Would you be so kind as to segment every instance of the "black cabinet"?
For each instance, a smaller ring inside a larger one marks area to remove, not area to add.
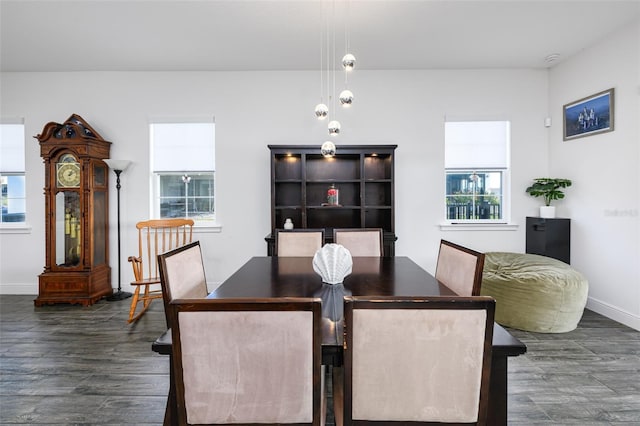
[[[325,228],[325,243],[332,242],[334,228],[382,228],[384,233],[384,246],[385,256],[393,256],[395,238],[394,229],[394,153],[397,145],[338,145],[335,157],[325,158],[320,152],[320,147],[311,145],[269,145],[271,160],[271,235],[266,237],[269,256],[273,253],[275,229],[282,228],[286,219],[290,218],[296,228]],[[331,189],[337,190],[338,196],[330,200],[327,193]]]
[[[571,224],[570,219],[562,218],[555,218],[551,219],[535,217],[526,217],[526,253],[537,254],[554,258],[570,264],[570,230]]]

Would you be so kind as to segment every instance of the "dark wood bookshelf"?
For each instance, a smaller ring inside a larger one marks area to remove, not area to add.
[[[325,228],[325,243],[332,242],[334,228],[382,228],[384,233],[385,256],[393,256],[396,237],[394,226],[394,156],[397,145],[338,145],[335,157],[326,158],[321,155],[319,146],[303,145],[269,145],[271,168],[271,234],[265,238],[268,244],[268,254],[273,255],[275,229],[282,228],[286,218],[291,218],[295,228]],[[331,184],[339,190],[339,206],[327,205],[327,192]]]

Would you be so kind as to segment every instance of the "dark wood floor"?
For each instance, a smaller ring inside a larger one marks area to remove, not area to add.
[[[553,334],[530,333],[517,330],[509,330],[529,347],[526,355],[509,360],[509,425],[640,425],[640,332],[608,319],[587,309],[577,329],[569,333]]]
[[[33,308],[33,296],[0,296],[0,424],[161,424],[168,390],[168,358],[151,352],[151,343],[165,328],[162,304],[157,300],[149,311],[136,325],[128,325],[126,321],[130,299],[118,302],[102,301],[90,307],[62,305]],[[518,425],[640,425],[640,333],[587,310],[578,329],[565,334],[538,334],[511,330],[529,347],[526,355],[509,360],[509,424]]]

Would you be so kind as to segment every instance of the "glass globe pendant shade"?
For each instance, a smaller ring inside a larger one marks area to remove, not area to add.
[[[328,127],[329,135],[334,136],[339,134],[340,132],[340,127],[341,127],[339,122],[335,120],[328,122]]]
[[[315,110],[315,114],[318,119],[321,120],[325,119],[327,117],[329,109],[328,108],[325,104],[321,103],[316,105]]]
[[[336,147],[334,143],[330,141],[327,141],[322,144],[321,149],[321,154],[325,157],[329,158],[334,156],[336,152]]]
[[[349,53],[346,53],[342,59],[342,64],[345,69],[345,70],[350,71],[355,67],[356,59],[354,55]]]
[[[349,90],[346,89],[341,92],[339,96],[340,103],[345,107],[349,107],[352,105],[353,99],[353,93]]]

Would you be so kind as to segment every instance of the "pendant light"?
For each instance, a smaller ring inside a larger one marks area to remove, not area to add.
[[[331,24],[332,28],[331,35],[331,65],[332,93],[335,93],[335,67],[336,63],[335,52],[335,48],[336,44],[335,39],[335,0],[333,0],[331,6]],[[341,127],[340,123],[336,118],[336,113],[337,113],[335,96],[330,95],[330,99],[332,99],[332,108],[330,112],[333,119],[328,124],[328,132],[330,136],[337,136],[340,132]]]
[[[340,103],[341,103],[343,107],[349,107],[352,105],[353,99],[353,94],[350,90],[346,89],[340,93],[339,97]]]
[[[334,156],[336,152],[336,147],[334,143],[330,141],[327,141],[322,144],[321,149],[321,153],[324,157],[329,158]]]
[[[341,126],[340,122],[336,120],[333,120],[328,123],[328,127],[329,135],[333,136],[337,136],[340,132]]]
[[[342,59],[342,64],[345,70],[348,71],[352,71],[355,66],[356,59],[354,55],[350,53],[347,53],[346,53]],[[347,46],[347,52],[349,51],[349,46]]]
[[[350,107],[353,102],[353,93],[348,88],[348,75],[350,71],[352,71],[355,66],[356,58],[350,51],[350,34],[349,30],[350,20],[350,1],[347,1],[347,10],[344,25],[345,47],[345,54],[342,59],[342,65],[345,71],[345,89],[340,93],[339,98],[341,105],[346,108]]]
[[[315,106],[314,113],[318,120],[329,119],[327,130],[330,137],[337,137],[341,131],[341,124],[337,116],[337,100],[345,109],[353,105],[354,95],[348,86],[348,73],[354,69],[356,62],[356,58],[350,51],[350,36],[349,32],[350,18],[350,0],[346,1],[346,14],[344,20],[344,45],[345,53],[342,57],[341,63],[345,73],[344,88],[336,97],[336,21],[335,17],[336,11],[335,0],[321,1],[321,9],[322,15],[320,37],[320,102]],[[331,157],[336,153],[335,143],[327,140],[321,147],[322,156]],[[330,5],[326,1],[331,1]]]
[[[322,20],[320,38],[320,103],[317,104],[315,108],[315,115],[319,120],[323,120],[327,118],[329,112],[329,108],[324,102],[324,95],[325,91],[324,82],[324,68],[323,66],[325,53],[324,51],[325,45],[324,40],[328,35],[324,34],[326,30],[326,16],[324,4],[322,4]]]

